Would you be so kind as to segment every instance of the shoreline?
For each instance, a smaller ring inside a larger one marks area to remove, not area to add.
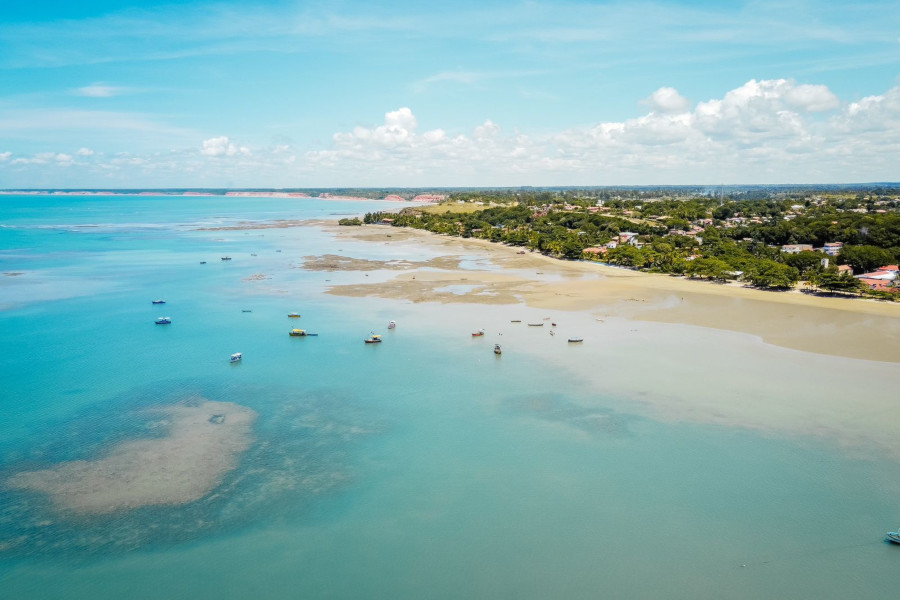
[[[480,270],[452,268],[428,269],[425,263],[407,265],[386,282],[331,286],[327,293],[354,297],[371,296],[420,302],[495,304],[523,303],[534,308],[594,312],[597,316],[622,317],[635,320],[690,325],[755,335],[767,343],[786,348],[848,358],[900,363],[900,305],[869,300],[817,296],[796,292],[776,292],[622,269],[585,261],[564,261],[536,253],[518,254],[519,249],[482,240],[442,236],[419,230],[371,224],[360,228],[317,223],[336,236],[362,241],[426,244],[446,255],[466,256],[476,251],[499,268]],[[441,292],[441,288],[452,285],[472,286],[474,292],[463,295]]]

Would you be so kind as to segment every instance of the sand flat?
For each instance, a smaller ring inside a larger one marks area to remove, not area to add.
[[[148,410],[148,415],[168,421],[168,436],[161,438],[131,440],[110,448],[105,456],[96,459],[64,462],[47,469],[21,472],[9,478],[5,484],[11,488],[46,493],[59,509],[85,514],[104,514],[119,510],[152,505],[179,505],[202,498],[219,484],[227,473],[237,466],[239,456],[252,443],[252,426],[257,414],[250,409],[233,403],[199,400],[193,402]]]
[[[900,363],[900,304],[855,298],[825,297],[801,293],[757,290],[737,284],[723,284],[627,270],[581,261],[564,261],[529,252],[519,255],[520,249],[480,240],[441,236],[424,231],[407,229],[403,239],[441,251],[444,257],[440,272],[419,270],[414,263],[387,281],[330,286],[330,294],[359,297],[368,296],[422,302],[496,304],[519,304],[551,310],[588,311],[607,316],[714,328],[756,335],[768,343],[787,348],[843,357]],[[361,241],[384,241],[398,229],[372,225],[364,227],[327,227],[335,235]],[[453,257],[482,255],[498,268],[481,270],[448,268]],[[474,286],[475,293],[463,295],[440,291],[443,287],[460,284]],[[366,269],[374,268],[370,260]]]

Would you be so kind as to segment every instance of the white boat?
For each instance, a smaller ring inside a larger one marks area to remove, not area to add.
[[[152,300],[152,304],[159,305],[164,304],[167,302],[165,300],[161,299],[155,299],[157,300]]]
[[[892,543],[896,544],[900,544],[900,527],[897,532],[887,532],[885,540]]]
[[[155,324],[165,325],[166,324],[170,324],[172,320],[168,317],[159,317],[155,322]]]
[[[242,359],[242,353],[238,352],[231,355],[230,360],[231,363],[240,362]]]
[[[495,355],[500,355],[502,354],[502,350],[500,344],[495,344],[494,347],[493,351]]]
[[[396,327],[396,323],[393,319],[389,322],[388,329],[393,329]]]
[[[579,343],[583,342],[583,338],[579,337],[572,337],[568,338],[568,343]]]

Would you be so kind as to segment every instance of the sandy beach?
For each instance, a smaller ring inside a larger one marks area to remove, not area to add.
[[[414,243],[427,245],[443,253],[441,261],[384,265],[380,268],[401,271],[389,281],[331,287],[330,294],[404,299],[415,302],[518,304],[551,310],[588,311],[603,316],[707,327],[755,335],[772,345],[834,356],[900,363],[900,304],[852,298],[834,298],[795,292],[762,291],[736,284],[722,284],[616,268],[596,263],[557,260],[535,253],[520,254],[521,249],[478,240],[440,236],[417,230],[392,228],[388,226],[329,227],[336,236],[381,243]],[[464,256],[479,254],[501,269],[461,269],[451,266]],[[352,259],[332,257],[332,263],[354,271],[357,267]],[[472,286],[472,293],[462,295],[441,289],[456,285]],[[311,260],[307,268],[322,269],[322,259]],[[369,271],[378,265],[368,260],[365,267]]]
[[[248,448],[252,440],[251,428],[256,415],[252,410],[233,403],[198,400],[148,411],[146,417],[165,420],[168,430],[167,437],[132,440],[110,448],[106,455],[96,459],[65,462],[43,470],[19,472],[4,483],[9,487],[48,494],[58,509],[83,514],[103,514],[150,505],[178,505],[197,500],[216,487],[227,473],[236,467],[239,455]]]

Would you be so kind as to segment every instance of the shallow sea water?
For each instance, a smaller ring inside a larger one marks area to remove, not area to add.
[[[409,243],[369,244],[335,239],[317,227],[197,232],[196,226],[254,220],[329,218],[380,209],[384,204],[278,199],[127,197],[0,197],[0,272],[25,274],[0,277],[0,415],[0,481],[21,470],[103,455],[124,440],[165,434],[140,410],[199,396],[246,405],[258,413],[254,443],[216,490],[197,502],[87,517],[61,513],[43,496],[0,488],[0,586],[4,598],[461,598],[760,598],[883,597],[900,559],[900,549],[882,543],[882,534],[900,518],[900,467],[875,452],[849,452],[827,437],[808,437],[652,417],[646,396],[690,394],[693,385],[732,401],[754,394],[846,393],[853,388],[853,366],[889,372],[885,365],[852,362],[843,373],[838,363],[700,329],[611,320],[588,329],[592,316],[558,314],[560,335],[525,325],[547,315],[523,306],[433,305],[324,295],[329,283],[379,280],[389,273],[308,272],[301,268],[304,255],[338,254],[375,259],[427,260],[432,251]],[[685,365],[672,349],[713,361],[716,373],[678,377]],[[584,345],[567,346],[564,336],[587,331]],[[290,327],[304,327],[319,337],[289,338]],[[793,380],[776,366],[787,360],[801,377]],[[774,373],[775,384],[760,384],[758,368]],[[361,343],[372,332],[384,334],[383,345]],[[825,364],[824,387],[809,380]],[[230,353],[243,352],[242,364],[228,364]],[[498,359],[489,350],[499,340],[505,351]],[[169,327],[152,324],[163,314],[173,319]],[[463,263],[484,268],[483,260],[472,256]],[[471,338],[470,331],[485,327],[484,338]]]

